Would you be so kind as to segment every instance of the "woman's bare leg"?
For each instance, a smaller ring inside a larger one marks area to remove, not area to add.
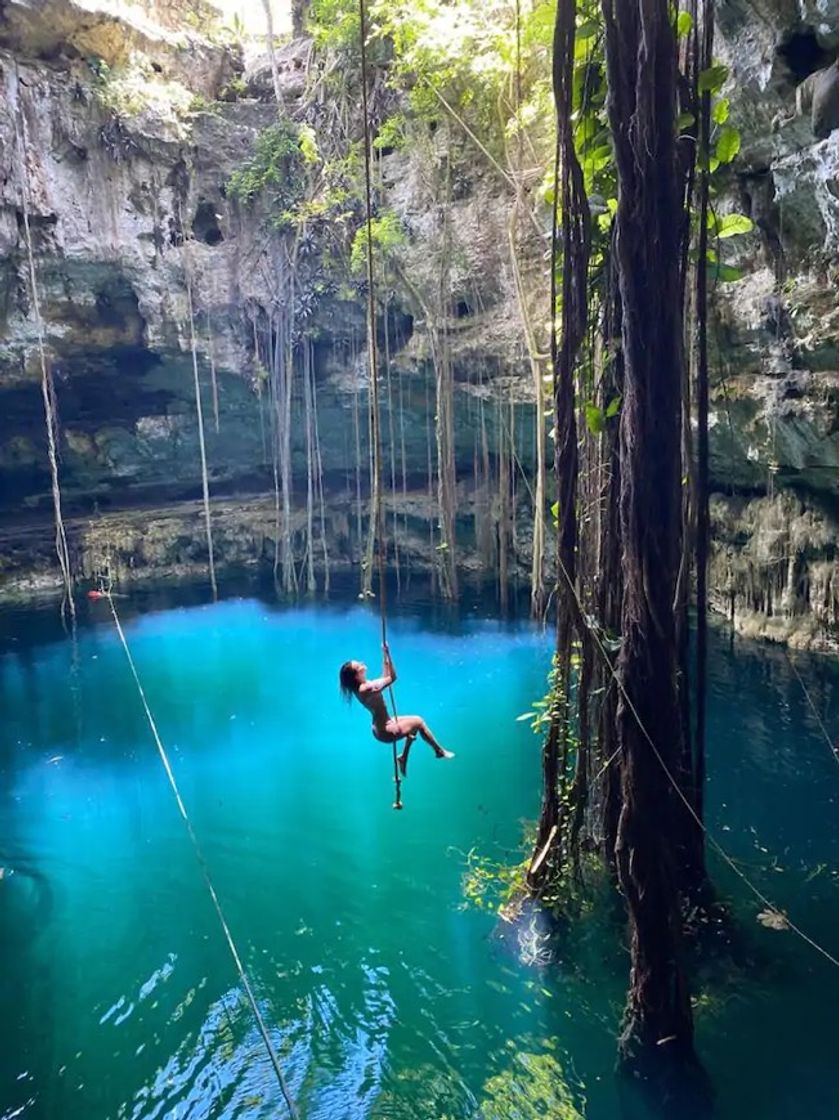
[[[410,749],[414,741],[416,733],[410,733],[405,738],[405,744],[402,751],[397,757],[397,762],[403,778],[407,776],[407,765]]]
[[[437,758],[453,758],[454,754],[442,747],[433,735],[422,717],[415,715],[401,716],[397,719],[391,719],[388,724],[388,731],[394,733],[398,738],[405,737],[407,742],[398,760],[404,775],[411,746],[417,733],[431,746]]]

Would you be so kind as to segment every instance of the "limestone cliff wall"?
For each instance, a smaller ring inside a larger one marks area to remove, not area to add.
[[[270,493],[274,484],[264,363],[287,292],[278,290],[276,244],[265,209],[228,198],[229,177],[251,157],[256,139],[278,117],[270,66],[221,27],[212,4],[152,0],[116,5],[105,0],[10,0],[0,8],[0,508],[5,524],[0,545],[0,585],[8,590],[55,585],[49,547],[52,512],[41,395],[37,323],[29,278],[24,224],[30,225],[46,351],[55,386],[60,426],[61,483],[76,569],[88,577],[101,561],[105,540],[124,575],[200,572],[200,545],[184,546],[194,526],[193,501],[200,493],[199,452],[192,368],[189,296],[192,300],[220,564],[261,563],[274,549],[262,539],[273,498],[242,503],[253,519],[247,532],[231,498]],[[390,441],[399,445],[399,465],[391,453],[390,474],[401,479],[401,523],[407,551],[427,565],[435,559],[427,528],[434,514],[427,476],[434,420],[429,334],[424,316],[429,292],[439,286],[429,246],[440,239],[444,220],[453,251],[449,277],[453,309],[446,326],[456,385],[456,451],[461,476],[470,476],[480,423],[491,455],[503,434],[514,428],[522,461],[532,460],[533,437],[515,291],[506,248],[509,199],[479,166],[444,213],[432,191],[433,170],[455,141],[443,125],[419,160],[397,151],[380,161],[384,187],[408,237],[400,256],[405,285],[380,280],[390,304],[382,345],[399,376],[398,396],[389,390],[383,407]],[[315,222],[296,290],[297,341],[312,342],[325,505],[333,564],[360,560],[357,508],[367,486],[365,313],[363,289],[353,277],[329,272]],[[277,51],[283,112],[323,134],[330,129],[310,43],[299,41]],[[305,489],[304,403],[298,386],[293,402],[291,439],[298,498]],[[461,496],[465,522],[473,521],[467,493]]]
[[[10,0],[0,22],[0,390],[7,404],[0,414],[0,462],[5,478],[0,508],[36,510],[49,506],[44,445],[38,421],[40,368],[23,233],[25,199],[31,225],[48,355],[54,372],[63,436],[62,480],[71,509],[190,495],[198,483],[187,286],[191,284],[202,380],[208,382],[211,362],[219,383],[221,423],[209,432],[210,471],[218,488],[268,488],[271,474],[262,449],[253,332],[279,301],[265,213],[229,201],[225,192],[231,173],[246,162],[258,134],[276,118],[273,88],[259,59],[245,73],[241,52],[199,33],[203,4],[184,29],[174,18],[189,6],[149,1],[113,15],[114,4],[61,0],[34,5]],[[466,197],[453,203],[451,224],[458,262],[452,284],[458,312],[450,324],[456,378],[464,391],[480,374],[523,368],[513,285],[504,253],[507,205],[478,171]],[[307,334],[315,340],[326,474],[345,474],[353,455],[347,441],[352,399],[365,385],[363,294],[357,286],[338,293],[334,279],[309,269],[309,304],[299,314]],[[408,459],[425,471],[428,343],[421,307],[394,305],[390,354],[410,384],[403,405]],[[397,153],[383,163],[395,206],[411,238],[402,264],[419,292],[427,283],[427,243],[440,208],[430,210],[421,166]],[[319,120],[310,89],[311,44],[294,44],[278,53],[285,111],[297,120]],[[463,460],[472,450],[471,412],[463,408],[458,430]],[[513,396],[527,398],[526,385]]]
[[[715,554],[711,572],[718,605],[748,632],[807,645],[832,644],[836,631],[835,587],[839,585],[836,551],[839,486],[839,68],[839,5],[833,0],[763,0],[759,3],[723,0],[717,5],[717,52],[730,69],[731,114],[744,140],[722,205],[746,212],[755,222],[756,232],[741,240],[732,259],[744,269],[744,279],[720,288],[716,300],[716,381],[712,419],[712,468],[718,492],[714,505]],[[830,70],[837,74],[829,118],[816,120],[801,93],[814,75]]]
[[[125,571],[183,573],[201,568],[200,548],[188,542],[200,488],[187,289],[190,282],[207,423],[208,456],[223,563],[259,562],[271,554],[271,460],[265,445],[269,423],[254,343],[280,300],[264,213],[228,198],[229,176],[247,160],[261,131],[277,118],[270,68],[225,29],[211,3],[158,0],[8,0],[0,6],[0,480],[0,588],[54,583],[49,556],[50,499],[41,411],[38,349],[25,255],[24,208],[31,225],[43,319],[61,419],[61,473],[79,570],[89,575],[109,539]],[[758,228],[733,250],[746,276],[717,292],[712,457],[716,546],[711,575],[717,604],[750,631],[809,644],[831,643],[838,622],[834,605],[839,449],[839,128],[817,138],[808,113],[794,114],[797,88],[835,57],[839,43],[839,2],[719,0],[717,52],[731,69],[732,114],[744,141],[719,205],[750,212]],[[473,494],[473,465],[485,430],[490,456],[513,433],[522,463],[532,460],[532,393],[509,250],[510,201],[504,183],[463,135],[444,121],[421,151],[396,151],[381,160],[382,189],[408,238],[400,253],[403,276],[385,281],[391,309],[383,343],[400,378],[392,428],[402,461],[389,464],[403,483],[399,514],[418,562],[432,563],[427,467],[434,417],[427,304],[439,282],[434,258],[444,233],[450,240],[452,311],[446,323],[456,385],[456,437],[465,557],[477,565],[487,508]],[[330,273],[316,236],[299,316],[313,345],[325,494],[334,557],[357,561],[355,453],[365,454],[364,292],[352,277]],[[330,128],[310,44],[298,41],[277,52],[285,110],[321,135]],[[524,241],[524,284],[534,321],[543,325],[544,246],[533,230]],[[457,171],[449,206],[440,206],[438,168],[454,152]],[[297,399],[291,444],[299,478],[306,447]],[[211,366],[218,384],[218,428],[210,392]],[[521,533],[516,557],[527,568],[526,532]],[[252,514],[246,530],[235,498]]]

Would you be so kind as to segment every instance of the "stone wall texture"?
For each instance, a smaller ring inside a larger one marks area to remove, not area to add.
[[[191,291],[207,433],[209,471],[223,564],[262,563],[273,551],[266,402],[254,349],[254,325],[266,323],[279,301],[265,213],[228,198],[227,183],[276,114],[270,66],[224,30],[211,4],[149,0],[116,6],[101,0],[7,0],[0,8],[0,481],[0,594],[57,582],[49,554],[51,508],[40,387],[40,360],[24,233],[30,225],[45,338],[60,413],[62,482],[80,573],[88,577],[108,549],[125,577],[189,572],[200,565],[199,535],[189,544],[200,483],[187,292]],[[744,139],[717,206],[750,214],[756,231],[721,247],[745,278],[720,287],[714,296],[712,446],[715,604],[751,633],[813,646],[833,644],[837,631],[839,494],[839,126],[817,136],[802,92],[811,75],[829,71],[839,53],[839,1],[719,0],[715,54],[728,65],[732,118]],[[479,564],[480,515],[470,483],[483,429],[490,455],[513,433],[522,463],[532,462],[532,387],[508,245],[510,198],[504,182],[444,121],[422,150],[395,151],[381,160],[382,191],[406,233],[396,276],[388,277],[390,316],[383,341],[395,373],[385,422],[399,447],[400,515],[418,563],[432,563],[427,526],[435,515],[426,477],[433,426],[432,342],[425,312],[439,281],[429,248],[450,237],[453,309],[447,328],[455,385],[456,449],[466,562]],[[366,353],[363,290],[357,281],[328,274],[317,238],[309,266],[302,329],[314,356],[325,497],[333,556],[358,561],[356,453],[366,456]],[[325,130],[312,44],[300,39],[276,52],[285,112]],[[523,288],[535,323],[543,324],[544,242],[534,230],[523,238]],[[445,215],[433,188],[434,168],[455,151],[459,173]],[[294,423],[291,446],[296,475],[304,479],[306,444],[302,423]],[[518,561],[527,570],[526,531],[521,532]],[[218,427],[210,394],[211,370],[217,383]]]

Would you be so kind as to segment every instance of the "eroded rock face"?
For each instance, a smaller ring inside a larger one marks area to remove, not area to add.
[[[64,433],[62,480],[71,511],[125,495],[136,502],[193,493],[198,482],[191,363],[187,281],[191,290],[200,375],[207,386],[212,366],[220,389],[221,423],[209,436],[213,489],[265,488],[271,477],[259,444],[266,417],[254,354],[254,323],[264,332],[279,296],[264,212],[229,200],[227,182],[251,155],[256,137],[277,118],[269,66],[255,59],[231,90],[230,76],[242,68],[237,54],[200,36],[194,19],[179,25],[185,6],[150,1],[117,14],[104,0],[56,0],[48,4],[11,3],[0,30],[0,244],[0,389],[17,407],[0,411],[0,460],[11,473],[3,504],[37,509],[49,501],[37,402],[40,367],[37,321],[31,301],[24,224],[30,225],[46,344]],[[450,208],[451,243],[476,257],[454,282],[457,297],[451,324],[455,378],[467,389],[503,366],[515,375],[522,367],[513,285],[503,261],[507,202],[480,181]],[[363,292],[358,284],[347,295],[314,268],[312,291],[298,284],[299,326],[314,343],[324,469],[334,480],[352,470],[346,432],[367,379]],[[408,477],[426,473],[427,424],[434,422],[427,391],[430,351],[421,308],[404,295],[392,302],[384,346],[408,382],[404,437]],[[411,237],[404,261],[415,291],[438,286],[428,269],[428,218],[421,169],[396,154],[384,161],[395,207]],[[320,108],[303,104],[313,45],[299,40],[277,52],[283,110],[301,120]],[[462,462],[468,469],[474,449],[474,399],[464,397],[457,431]],[[516,400],[529,400],[528,381],[514,375]],[[305,440],[301,424],[295,422],[294,453],[299,461]],[[26,432],[20,431],[23,411],[32,408]],[[213,59],[212,75],[200,62],[207,55]],[[210,7],[198,4],[195,11],[203,20]],[[438,159],[448,143],[440,130]],[[441,225],[439,205],[430,220]]]
[[[222,198],[227,168],[248,151],[249,142],[271,113],[265,106],[232,107],[228,119],[218,120],[203,113],[185,120],[146,105],[133,116],[115,112],[100,99],[95,79],[84,62],[37,64],[0,53],[0,218],[0,316],[4,325],[0,352],[0,394],[20,407],[1,410],[0,461],[8,462],[8,444],[20,434],[21,422],[41,452],[38,335],[28,276],[24,224],[28,219],[34,251],[40,308],[64,436],[62,473],[71,507],[86,494],[93,501],[140,480],[174,494],[195,488],[195,433],[185,276],[191,275],[195,301],[205,317],[197,322],[203,374],[207,378],[208,334],[228,410],[226,422],[233,468],[222,468],[233,477],[246,473],[246,455],[253,451],[258,406],[247,380],[251,365],[240,308],[241,301],[254,296],[254,279],[239,267],[241,222],[225,249],[223,232],[237,222]],[[44,501],[45,464],[35,475],[7,474],[2,503],[38,506]],[[183,438],[156,441],[139,425],[148,418],[164,421]],[[191,222],[201,235],[185,249],[182,232]],[[194,155],[196,140],[199,151],[216,153],[217,163]]]
[[[747,3],[727,0],[718,4],[717,50],[730,69],[731,112],[743,141],[726,205],[751,215],[757,228],[734,249],[734,260],[744,269],[744,279],[721,288],[716,301],[718,366],[712,418],[712,470],[716,484],[728,497],[719,497],[714,583],[721,597],[733,596],[733,614],[750,631],[820,644],[835,624],[831,610],[821,605],[828,545],[839,533],[834,499],[839,489],[839,163],[839,7],[833,0]],[[767,552],[772,517],[788,517],[800,528],[782,538],[791,569],[777,582],[778,557]],[[789,599],[799,566],[813,595]],[[818,549],[809,532],[817,524]]]
[[[80,571],[87,576],[109,535],[125,577],[188,573],[201,567],[203,532],[192,521],[200,484],[187,285],[192,299],[212,490],[219,513],[218,561],[238,565],[273,555],[276,530],[273,504],[254,497],[272,489],[271,421],[253,339],[256,326],[267,340],[280,297],[266,232],[267,212],[229,199],[229,176],[249,158],[258,135],[277,119],[272,71],[265,56],[247,58],[215,29],[212,5],[197,1],[188,21],[182,4],[148,0],[116,9],[104,0],[8,1],[0,11],[0,506],[39,536],[36,584],[49,580],[49,488],[40,401],[40,363],[23,234],[29,219],[46,343],[61,419],[61,476]],[[744,141],[723,205],[751,214],[758,228],[733,250],[746,278],[719,291],[715,329],[719,371],[713,395],[711,444],[717,542],[711,575],[717,602],[739,620],[774,619],[764,633],[787,636],[779,611],[816,645],[835,627],[831,546],[839,534],[834,502],[839,489],[839,127],[816,137],[811,111],[796,110],[796,88],[832,65],[839,46],[839,1],[720,0],[717,52],[732,68],[732,115]],[[387,328],[380,341],[399,377],[385,402],[384,425],[397,450],[385,469],[404,487],[399,514],[418,562],[434,563],[427,467],[434,439],[431,315],[439,317],[440,259],[447,244],[451,304],[444,316],[456,387],[455,434],[464,542],[477,541],[468,563],[495,547],[491,495],[472,493],[474,465],[485,443],[491,455],[513,430],[521,461],[532,461],[532,392],[509,248],[511,200],[500,178],[443,118],[423,148],[390,152],[381,160],[382,185],[406,237],[386,286],[390,294]],[[368,481],[354,464],[367,461],[364,285],[324,271],[315,232],[300,298],[300,338],[312,340],[324,481],[334,559],[358,547],[354,501]],[[298,39],[276,53],[284,110],[319,133],[330,125],[321,102],[310,102],[312,43]],[[513,232],[521,247],[522,289],[533,323],[544,329],[544,240],[525,223]],[[291,454],[300,493],[305,490],[306,439],[300,399],[295,399]],[[0,588],[27,586],[26,565],[18,545],[11,565],[8,540],[1,546]],[[801,527],[770,548],[771,525],[787,520]],[[782,586],[772,581],[781,549],[794,558]],[[445,160],[455,168],[445,206],[438,190]],[[232,496],[247,495],[247,516],[238,520]],[[523,531],[518,561],[528,564]]]
[[[174,580],[200,583],[208,579],[203,503],[182,499],[158,505],[97,512],[92,517],[70,517],[65,521],[73,571],[84,586],[96,587],[100,579],[109,578],[120,586]],[[217,571],[271,573],[277,559],[280,530],[273,496],[259,495],[212,501],[212,525]],[[0,529],[0,588],[4,600],[54,594],[58,588],[51,523],[48,517]],[[436,567],[435,545],[428,528],[436,515],[435,498],[417,490],[387,499],[386,518],[399,524],[399,551],[391,556],[389,567],[393,576],[408,580],[412,572],[426,575]],[[330,575],[354,572],[359,584],[366,539],[356,531],[356,504],[343,498],[327,502],[323,510]],[[488,508],[479,495],[464,501],[459,516],[464,539],[460,543],[460,570],[480,581],[488,581],[489,559],[480,531],[488,522]],[[307,535],[306,511],[295,511],[290,528],[295,556],[305,556]],[[297,589],[322,591],[328,586],[319,542],[314,586],[310,587],[304,564],[299,567]],[[524,550],[510,557],[509,577],[524,586],[530,559]],[[524,540],[527,530],[527,513],[523,508],[519,529]]]
[[[136,0],[118,7],[104,0],[5,0],[0,9],[0,47],[15,56],[47,62],[78,59],[96,59],[113,68],[129,63],[133,55],[142,54],[157,75],[181,80],[191,91],[214,98],[224,83],[229,81],[236,69],[230,50],[211,40],[208,33],[221,31],[220,15],[214,4],[200,0],[189,0],[189,4],[160,0]]]
[[[716,545],[709,572],[715,607],[747,635],[785,642],[798,648],[839,648],[836,636],[839,623],[839,561],[836,554],[835,505],[811,497],[804,501],[787,491],[754,498],[715,496],[712,505],[712,522]]]
[[[0,116],[0,253],[6,262],[2,305],[5,309],[6,341],[0,360],[4,379],[29,376],[35,332],[25,275],[24,203],[28,211],[49,346],[64,357],[109,349],[121,314],[133,341],[157,353],[181,349],[187,320],[185,274],[192,271],[197,299],[222,313],[218,331],[221,360],[232,366],[242,351],[223,312],[231,300],[250,294],[234,251],[213,252],[236,219],[222,198],[229,169],[246,156],[255,134],[271,119],[271,109],[258,105],[232,107],[225,119],[198,112],[182,118],[145,105],[134,116],[113,110],[98,100],[95,83],[83,63],[65,67],[20,62],[0,53],[4,101]],[[191,251],[183,249],[183,230],[193,224],[200,234]],[[204,293],[215,282],[217,296]]]

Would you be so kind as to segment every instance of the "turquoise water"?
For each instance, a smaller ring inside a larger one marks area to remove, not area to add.
[[[425,607],[406,608],[391,620],[399,710],[421,712],[457,759],[439,763],[419,741],[413,750],[403,813],[393,812],[389,749],[372,740],[364,712],[341,704],[336,669],[348,656],[377,661],[378,620],[361,606],[281,609],[254,598],[139,615],[123,602],[127,636],[210,869],[304,1120],[533,1120],[537,1117],[609,1119],[618,1115],[611,1067],[627,969],[618,931],[594,923],[546,964],[540,939],[463,903],[462,876],[469,851],[497,858],[517,851],[524,821],[538,813],[539,744],[519,716],[543,690],[550,640],[526,625],[435,617]],[[4,963],[0,976],[0,1116],[73,1120],[283,1116],[283,1103],[216,921],[106,609],[90,605],[75,659],[71,643],[50,639],[40,613],[8,614],[0,631],[0,701],[4,715],[0,763],[0,932]],[[782,653],[714,642],[708,820],[746,872],[817,940],[839,952],[839,771]],[[697,1014],[699,1047],[716,1087],[720,1117],[825,1120],[837,1116],[836,1015],[839,972],[790,934],[763,929],[737,880],[712,858],[712,874],[741,921],[736,953],[706,968],[707,993]],[[798,661],[829,729],[839,731],[839,678],[833,661]]]

